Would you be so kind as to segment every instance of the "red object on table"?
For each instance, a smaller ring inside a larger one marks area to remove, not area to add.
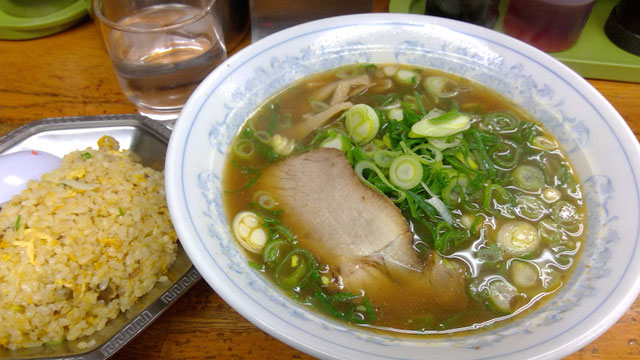
[[[530,44],[546,52],[555,52],[568,49],[577,41],[596,0],[510,0],[504,19],[504,29],[506,33]]]

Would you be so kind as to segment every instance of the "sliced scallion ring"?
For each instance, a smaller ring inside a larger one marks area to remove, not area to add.
[[[524,190],[529,191],[537,191],[541,189],[544,184],[544,174],[542,170],[536,167],[529,165],[520,165],[514,169],[513,174],[513,178],[516,185]]]
[[[267,192],[263,190],[258,190],[253,194],[252,199],[252,200],[265,209],[270,210],[276,207],[277,203],[275,199]]]
[[[383,68],[383,72],[385,76],[389,77],[393,77],[396,73],[398,70],[399,69],[395,66],[386,66]]]
[[[521,148],[514,143],[508,140],[504,140],[489,148],[488,154],[493,163],[500,167],[504,169],[510,169],[514,167],[517,163],[520,157],[521,152]]]
[[[516,205],[515,209],[518,214],[522,217],[532,221],[536,221],[542,218],[548,211],[547,207],[544,201],[539,198],[535,196],[529,195],[518,195],[516,198]]]
[[[555,150],[557,147],[556,143],[552,140],[544,136],[537,136],[532,139],[531,144],[533,146],[539,149],[549,151]]]
[[[423,168],[421,163],[416,156],[408,155],[401,155],[394,159],[389,169],[389,175],[391,183],[392,183],[399,188],[405,190],[409,190],[417,186],[422,180],[423,172]]]
[[[540,239],[537,228],[528,222],[520,221],[509,221],[502,225],[497,235],[497,243],[503,251],[507,254],[515,257],[534,252],[539,247]]]
[[[246,139],[239,139],[234,142],[233,149],[233,153],[238,157],[244,159],[249,159],[253,155],[255,148],[253,141]]]
[[[274,277],[277,284],[286,289],[293,289],[305,280],[313,268],[315,262],[310,252],[304,249],[297,248],[292,251],[280,262],[275,271]]]
[[[542,219],[538,224],[538,233],[542,241],[543,241],[549,245],[554,246],[558,245],[566,241],[566,236],[559,228],[559,226],[549,219]]]
[[[365,170],[369,170],[374,171],[380,180],[391,189],[395,191],[398,197],[394,198],[391,198],[392,201],[398,203],[403,201],[406,197],[406,193],[397,188],[392,184],[389,181],[378,167],[374,163],[365,160],[357,163],[354,170],[360,179],[364,184],[377,191],[381,191],[379,189],[365,178],[364,173]]]
[[[380,149],[374,153],[373,159],[375,164],[381,168],[389,168],[396,157],[403,153],[399,151],[394,152],[386,149]]]
[[[270,144],[271,140],[271,136],[268,132],[264,131],[255,131],[254,134],[255,137],[260,141],[265,144]]]
[[[574,231],[581,223],[581,216],[578,212],[576,206],[564,200],[560,200],[554,204],[552,211],[552,218],[561,226],[565,229],[570,231]]]
[[[412,87],[419,83],[422,77],[416,72],[409,70],[401,69],[396,72],[394,76],[394,80],[398,83],[405,86]]]
[[[270,143],[272,146],[276,154],[286,156],[291,154],[295,148],[296,144],[295,140],[282,136],[276,133],[271,139]]]
[[[507,113],[497,112],[486,115],[482,121],[482,124],[489,130],[501,133],[506,132],[511,132],[515,131],[518,127],[519,123],[519,119],[514,115]]]
[[[448,184],[442,191],[442,195],[444,200],[448,203],[453,205],[461,202],[463,194],[465,190],[469,184],[469,180],[467,176],[463,174],[460,174],[450,180]]]
[[[489,288],[489,298],[498,311],[506,313],[512,313],[512,301],[515,297],[519,295],[518,291],[515,287],[505,280],[495,280],[490,283]]]
[[[381,147],[379,142],[375,141],[377,139],[373,139],[375,140],[364,145],[360,148],[365,155],[370,158],[372,158],[376,152],[380,149],[384,147],[384,143]]]
[[[261,253],[264,246],[265,246],[268,237],[265,228],[262,226],[264,222],[257,214],[251,211],[242,211],[235,216],[232,223],[233,232],[238,243],[247,250],[256,253]]]
[[[407,151],[406,152],[404,144],[405,143],[401,142],[401,146],[403,146],[403,150],[408,154],[417,156],[420,161],[424,164],[431,165],[439,163],[443,160],[443,156],[442,151],[433,145],[429,143],[425,144],[421,144]]]
[[[509,263],[509,271],[511,278],[516,286],[521,289],[525,287],[525,289],[534,287],[538,283],[539,279],[539,269],[534,265],[524,261],[516,260]]]
[[[378,132],[380,127],[380,121],[378,115],[374,109],[368,105],[364,104],[358,104],[353,106],[346,111],[345,127],[351,138],[358,144],[364,144],[369,142],[374,139]]]
[[[430,76],[424,79],[424,86],[427,91],[432,94],[440,98],[449,98],[457,95],[459,91],[458,86],[454,82],[447,78],[443,76]]]
[[[263,261],[266,265],[270,266],[274,266],[280,263],[284,257],[291,251],[292,246],[290,242],[279,239],[268,241],[264,248],[262,255]]]

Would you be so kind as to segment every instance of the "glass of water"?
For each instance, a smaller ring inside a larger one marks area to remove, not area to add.
[[[106,47],[112,61],[119,84],[126,97],[136,105],[140,113],[156,120],[175,120],[188,98],[201,81],[218,65],[227,57],[220,22],[213,10],[214,0],[93,0],[95,16],[99,21]]]

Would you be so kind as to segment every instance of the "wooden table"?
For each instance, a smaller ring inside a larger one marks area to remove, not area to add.
[[[123,95],[119,88],[97,27],[88,21],[67,31],[46,38],[21,42],[0,41],[0,136],[28,122],[48,117],[83,115],[133,113],[137,110]],[[146,358],[165,359],[216,358],[255,359],[306,359],[310,357],[280,342],[248,322],[224,302],[203,280],[198,284],[155,322],[114,357],[118,359]],[[640,300],[639,298],[617,323],[596,341],[567,358],[572,359],[621,359],[640,358]],[[591,84],[607,98],[626,120],[636,136],[640,138],[640,84],[593,80],[589,80]],[[376,1],[376,9],[384,11],[384,1]],[[249,44],[247,38],[241,46]]]

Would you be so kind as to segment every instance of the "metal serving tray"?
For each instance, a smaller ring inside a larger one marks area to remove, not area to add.
[[[23,150],[42,150],[61,157],[72,151],[89,147],[96,148],[98,139],[104,135],[109,135],[118,140],[121,149],[130,149],[139,156],[141,163],[160,171],[164,170],[165,155],[171,131],[163,125],[140,115],[127,114],[86,117],[74,117],[45,119],[25,125],[0,138],[0,155]],[[190,261],[183,248],[179,246],[177,258],[167,274],[170,281],[158,284],[147,294],[138,300],[132,308],[107,323],[105,328],[91,336],[86,336],[74,341],[66,341],[59,345],[11,351],[0,347],[0,359],[64,358],[81,359],[108,359],[144,329],[190,288],[202,278]],[[84,349],[78,348],[78,342],[96,340],[94,347]]]

